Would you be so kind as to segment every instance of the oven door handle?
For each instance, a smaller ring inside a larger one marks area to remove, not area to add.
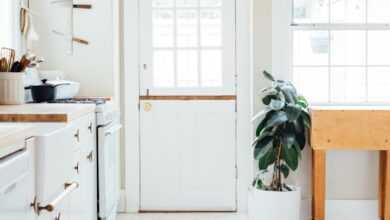
[[[115,125],[106,130],[104,133],[105,136],[109,136],[113,134],[122,128],[122,125],[118,124],[119,125]]]

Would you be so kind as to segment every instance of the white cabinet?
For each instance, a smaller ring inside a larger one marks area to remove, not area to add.
[[[17,150],[5,155],[1,155],[2,151],[0,149],[0,219],[9,220],[35,220],[35,215],[30,205],[31,201],[33,201],[35,193],[34,164],[34,139],[29,139],[19,143],[11,143],[16,145]]]
[[[43,208],[39,213],[38,220],[97,220],[97,184],[96,143],[96,135],[95,114],[92,113],[48,134],[37,138],[37,203],[42,207],[51,207],[52,210]]]
[[[97,219],[97,179],[96,146],[96,126],[94,117],[85,117],[80,123],[78,127],[80,128],[80,146],[74,154],[74,166],[78,168],[75,171],[75,179],[79,184],[79,186],[75,193],[71,196],[70,213],[72,220],[93,220]]]

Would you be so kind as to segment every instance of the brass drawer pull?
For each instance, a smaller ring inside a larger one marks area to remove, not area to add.
[[[80,142],[80,130],[78,129],[76,133],[74,135],[75,139],[76,137],[77,142]]]
[[[89,130],[91,134],[92,132],[93,128],[92,130],[93,123],[91,121],[88,127],[88,131]]]
[[[94,158],[93,157],[93,152],[95,151],[91,151],[87,156],[87,159],[91,162],[93,162]]]
[[[54,211],[57,205],[66,197],[79,187],[79,183],[75,182],[71,182],[73,183],[66,183],[64,184],[64,188],[65,190],[60,194],[52,201],[47,205],[45,206],[41,206],[39,202],[38,203],[36,198],[37,197],[35,197],[33,202],[30,205],[34,210],[37,215],[39,215],[41,211],[45,211],[50,212]]]
[[[76,167],[75,165],[74,170],[76,170],[77,174],[79,174],[79,162],[77,162]]]

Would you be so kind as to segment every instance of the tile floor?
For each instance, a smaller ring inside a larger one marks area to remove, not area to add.
[[[350,201],[346,200],[340,201],[336,201],[327,201],[327,216],[326,220],[378,220],[377,209],[377,202],[372,200]],[[176,214],[168,213],[144,213],[140,214],[120,214],[118,220],[250,220],[246,215],[233,213],[174,213]],[[307,219],[301,219],[304,220],[309,220]]]
[[[248,220],[247,216],[245,215],[236,214],[228,213],[230,214],[218,213],[179,213],[172,214],[164,213],[153,214],[147,213],[145,213],[140,214],[120,214],[118,220]]]

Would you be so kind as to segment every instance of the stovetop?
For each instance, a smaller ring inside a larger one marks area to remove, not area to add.
[[[100,105],[105,104],[107,100],[104,98],[74,98],[70,99],[59,99],[55,100],[52,102],[50,103],[59,103],[80,104],[93,104]]]

